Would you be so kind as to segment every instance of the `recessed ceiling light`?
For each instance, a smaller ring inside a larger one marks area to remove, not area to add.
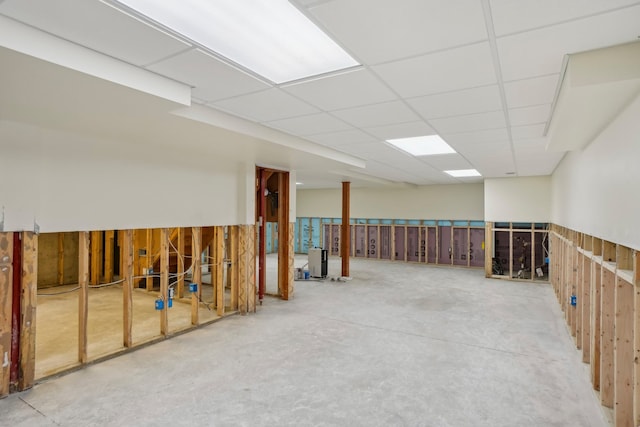
[[[505,175],[515,175],[515,172],[506,172]]]
[[[301,182],[296,182],[296,185],[305,185]]]
[[[428,136],[423,136],[386,140],[391,144],[415,156],[422,156],[455,153],[455,150],[450,146],[438,135],[426,135]]]
[[[481,174],[475,169],[467,169],[463,170],[451,170],[443,171],[453,177],[474,177],[481,176]]]
[[[115,5],[124,6],[263,77],[278,84],[331,72],[359,65],[355,60],[287,0],[214,0],[192,0],[170,1],[144,0],[110,0]]]

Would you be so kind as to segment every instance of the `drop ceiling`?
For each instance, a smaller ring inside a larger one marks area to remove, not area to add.
[[[0,14],[54,36],[190,86],[193,108],[221,112],[306,141],[305,148],[314,143],[364,160],[365,169],[346,164],[340,169],[323,173],[294,153],[283,160],[280,165],[294,169],[307,188],[337,186],[341,180],[352,176],[364,184],[398,183],[416,185],[480,182],[486,177],[550,175],[564,155],[564,151],[548,151],[546,129],[551,118],[566,55],[636,41],[640,35],[640,1],[619,0],[351,0],[294,0],[290,1],[362,65],[353,70],[278,86],[220,59],[201,46],[162,31],[97,0],[0,0]],[[387,144],[384,140],[437,133],[443,137],[458,153],[429,157],[413,157]],[[452,178],[443,170],[476,168],[483,178]]]

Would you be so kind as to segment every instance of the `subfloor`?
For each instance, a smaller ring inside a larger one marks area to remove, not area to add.
[[[268,296],[256,315],[234,316],[196,330],[36,385],[33,389],[0,400],[0,424],[15,426],[165,425],[206,426],[518,426],[603,426],[608,425],[588,379],[588,373],[571,339],[550,284],[484,279],[482,270],[458,269],[380,261],[351,260],[351,281],[296,282],[295,298],[287,302]],[[329,276],[339,276],[339,259],[330,259]],[[297,258],[296,265],[305,263]]]

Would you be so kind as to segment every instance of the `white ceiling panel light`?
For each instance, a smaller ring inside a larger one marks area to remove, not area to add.
[[[341,70],[359,65],[355,60],[287,0],[272,0],[267,2],[259,0],[217,0],[213,2],[205,0],[184,0],[177,2],[146,0],[112,0],[113,5],[126,7],[259,75],[277,84]]]
[[[453,177],[459,178],[462,177],[478,177],[482,175],[475,169],[465,169],[463,170],[448,170],[444,171],[444,172]]]
[[[444,154],[455,153],[455,150],[450,146],[438,135],[429,135],[423,136],[387,140],[387,142],[400,149],[414,156],[420,156]]]

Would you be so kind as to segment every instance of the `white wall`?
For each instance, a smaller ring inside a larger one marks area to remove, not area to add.
[[[547,176],[539,176],[537,177],[524,177],[485,179],[484,207],[485,205],[485,220],[493,222],[551,222],[551,178]]]
[[[423,219],[476,220],[482,220],[484,215],[483,184],[459,184],[457,185],[441,185],[423,186],[412,188],[351,188],[350,217],[355,218]],[[297,217],[341,217],[341,189],[313,190],[297,190]]]
[[[584,150],[568,153],[552,176],[552,199],[553,203],[552,218],[554,223],[610,241],[640,250],[640,95],[589,145]]]
[[[254,187],[254,167],[223,159],[213,146],[194,152],[179,146],[138,144],[42,128],[6,121],[0,121],[0,205],[4,211],[4,230],[34,230],[34,220],[43,232],[161,227],[246,224],[252,222],[255,203]]]

